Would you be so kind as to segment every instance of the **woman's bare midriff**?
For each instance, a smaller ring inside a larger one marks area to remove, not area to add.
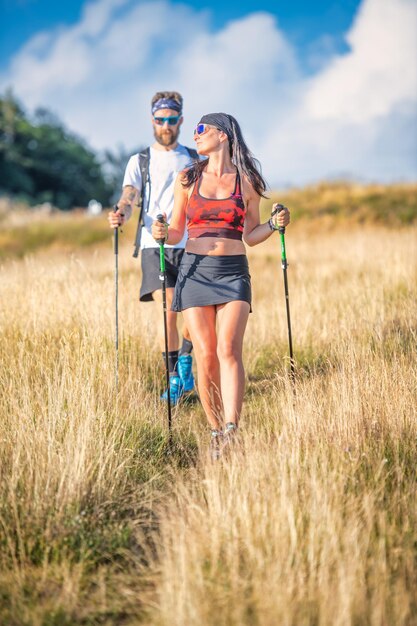
[[[209,237],[201,237],[199,238],[189,238],[186,244],[185,251],[194,254],[198,254],[212,256],[223,256],[221,255],[229,256],[246,254],[245,246],[241,240],[233,240],[225,238]]]

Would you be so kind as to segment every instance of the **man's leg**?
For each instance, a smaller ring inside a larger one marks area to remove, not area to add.
[[[191,339],[188,329],[184,326],[183,327],[183,336],[182,343],[181,347],[179,351],[179,356],[187,355],[191,355],[192,349],[193,349],[193,345]]]
[[[193,390],[195,386],[195,383],[192,368],[193,362],[191,354],[193,347],[189,331],[185,323],[183,323],[182,330],[183,339],[179,351],[177,370],[179,375],[184,392],[189,392]],[[177,279],[180,266],[184,252],[184,250],[173,250],[168,252],[169,256],[171,257],[171,261],[167,267],[169,267],[169,273],[170,287],[175,285]]]
[[[167,288],[166,292],[167,302],[167,322],[168,344],[168,351],[179,351],[179,336],[177,326],[177,313],[171,311],[171,307],[174,290],[173,288]],[[152,293],[157,309],[162,313],[162,290],[157,290]],[[163,325],[158,324],[158,339],[163,351],[165,347]]]
[[[187,393],[192,391],[195,387],[195,383],[192,368],[192,359],[191,352],[193,348],[189,331],[186,326],[183,326],[183,342],[179,350],[179,335],[177,326],[178,318],[178,314],[170,310],[174,293],[174,288],[167,288],[167,315],[168,347],[169,351],[168,355],[170,376],[179,376],[182,393]],[[153,293],[154,298],[157,302],[159,307],[162,308],[162,292],[159,290]],[[160,341],[164,347],[164,337],[162,333]],[[177,381],[171,381],[176,385]]]
[[[165,256],[167,287],[166,291],[167,303],[167,328],[168,360],[170,377],[171,397],[178,401],[182,394],[193,390],[195,385],[192,370],[192,359],[191,352],[193,347],[188,329],[183,324],[183,341],[180,349],[179,337],[177,325],[178,320],[177,313],[170,311],[174,294],[174,287],[178,274],[178,270],[183,254],[182,250],[165,249]],[[155,284],[154,278],[159,277],[157,266],[160,258],[153,252],[142,251],[142,259],[147,263],[142,265],[143,274],[147,273],[148,281],[152,277],[151,283],[153,288],[149,294],[156,303],[155,316],[162,315],[162,291],[160,282]],[[161,346],[163,357],[165,362],[165,341],[163,324],[157,324],[159,342]],[[167,399],[167,391],[162,396]]]
[[[189,331],[184,322],[182,331],[183,333],[182,345],[179,351],[178,362],[178,372],[185,392],[191,392],[195,387],[195,382],[192,369],[193,360],[192,359],[191,353],[193,349],[193,345]]]
[[[171,311],[171,307],[174,290],[173,288],[167,288],[166,292],[167,304],[167,328],[168,352],[170,363],[170,375],[173,375],[177,373],[177,366],[179,347],[179,336],[177,326],[177,313]],[[164,329],[163,324],[157,324],[158,332],[158,339],[164,356],[165,344]],[[156,307],[158,311],[162,311],[162,290],[157,290],[153,292],[153,297],[156,303]]]
[[[177,313],[171,311],[171,307],[174,290],[173,288],[167,288],[166,292],[167,302],[167,331],[168,353],[168,364],[170,380],[170,398],[173,405],[177,404],[184,392],[184,385],[179,374],[179,336],[177,328]],[[157,324],[159,341],[162,351],[162,356],[165,364],[165,341],[163,324]],[[155,290],[153,295],[158,311],[162,311],[162,290]],[[161,399],[168,400],[168,395],[167,390],[162,394]]]

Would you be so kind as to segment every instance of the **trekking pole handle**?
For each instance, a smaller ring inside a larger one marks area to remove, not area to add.
[[[273,214],[277,213],[275,212],[279,213],[285,209],[284,205],[280,204],[279,203],[276,207],[276,209]],[[283,227],[279,227],[278,232],[281,234],[285,234],[285,227],[281,226]]]
[[[271,218],[278,213],[279,213],[284,210],[285,210],[286,207],[285,206],[281,204],[277,204],[271,214]],[[284,234],[285,232],[285,227],[282,226],[278,228],[279,229],[273,228],[276,230],[281,234]],[[273,226],[270,219],[270,226],[272,230]]]
[[[165,217],[161,214],[158,214],[157,217],[157,221],[163,224],[165,223],[164,218]],[[163,245],[165,242],[166,238],[163,238],[156,241],[160,244],[158,245]]]

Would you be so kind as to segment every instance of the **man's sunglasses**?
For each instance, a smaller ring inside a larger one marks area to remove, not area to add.
[[[158,117],[154,116],[154,120],[157,125],[162,125],[166,122],[168,122],[168,125],[173,126],[177,124],[180,116],[178,116]]]

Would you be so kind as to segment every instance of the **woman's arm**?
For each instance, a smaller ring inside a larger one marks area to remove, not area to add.
[[[186,208],[188,200],[188,189],[182,186],[183,176],[183,172],[180,172],[176,179],[174,189],[174,207],[171,222],[169,226],[165,223],[161,223],[157,221],[153,222],[152,229],[152,235],[155,240],[164,239],[166,244],[174,244],[179,243],[182,239],[184,234],[186,222]],[[166,216],[164,213],[164,217],[166,220]]]
[[[254,246],[264,241],[270,237],[274,231],[270,228],[269,221],[265,223],[260,223],[260,216],[259,211],[260,197],[247,180],[244,180],[243,190],[247,208],[243,236],[245,243],[250,246]],[[281,226],[286,227],[290,221],[290,214],[288,209],[285,207],[271,219],[276,228]],[[272,210],[277,206],[274,204]]]

